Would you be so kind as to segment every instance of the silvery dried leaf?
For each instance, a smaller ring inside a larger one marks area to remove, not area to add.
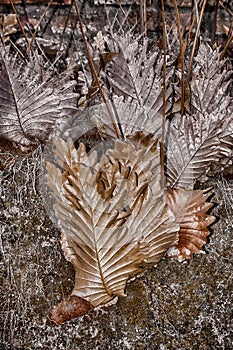
[[[97,134],[98,136],[98,140],[116,139],[116,134],[110,118],[109,112],[104,102],[96,105],[91,106],[83,111],[79,111],[72,117],[68,119],[65,124],[58,129],[57,136],[63,135],[64,133],[75,141],[80,140],[87,144],[84,140],[88,134],[90,144],[95,144]],[[124,98],[115,96],[109,103],[110,108],[118,123],[120,130],[123,139],[132,134],[139,131],[147,134],[149,133],[155,135],[158,139],[161,134],[161,120],[158,118],[153,118],[147,111],[147,109],[139,106],[135,103],[131,101],[124,101]]]
[[[11,142],[23,152],[31,151],[34,148],[41,142],[45,142],[58,121],[62,120],[67,112],[71,113],[76,109],[74,106],[74,95],[72,91],[73,82],[69,82],[69,73],[67,72],[56,77],[52,77],[51,72],[46,71],[43,67],[40,56],[36,54],[28,60],[26,64],[19,60],[16,56],[12,56],[8,51],[8,48],[2,49],[0,55],[0,122],[1,120],[0,133],[1,137]]]
[[[195,60],[195,66],[192,77],[191,86],[191,113],[181,117],[180,113],[176,113],[171,122],[167,121],[167,160],[166,169],[168,186],[175,188],[192,188],[196,180],[206,181],[208,175],[213,175],[218,171],[223,169],[224,165],[232,158],[233,130],[232,98],[228,92],[232,71],[226,70],[226,62],[219,60],[219,54],[218,50],[213,50],[206,44],[202,44],[199,49],[199,52]]]
[[[176,115],[169,126],[168,133],[166,156],[167,161],[166,166],[167,186],[174,188],[181,188],[192,189],[195,182],[208,173],[211,167],[211,164],[219,161],[220,143],[220,136],[223,131],[223,121],[221,116],[209,116],[203,117],[198,111],[194,114],[190,115],[186,115],[182,118],[180,114]]]
[[[218,114],[227,115],[229,106],[232,100],[228,92],[229,85],[231,81],[232,74],[232,70],[227,69],[226,61],[219,58],[219,49],[214,50],[207,44],[201,44],[199,48],[198,53],[195,59],[195,64],[192,73],[191,87],[192,95],[192,106],[204,116],[205,115]]]
[[[135,36],[130,32],[121,35],[113,32],[111,37],[107,42],[108,46],[112,52],[119,52],[119,56],[115,57],[113,61],[107,68],[107,73],[110,86],[114,93],[136,103],[147,110],[147,114],[152,118],[160,118],[163,105],[163,57],[161,53],[158,49],[151,47],[148,39],[140,36]],[[172,92],[171,79],[174,71],[172,67],[167,67],[166,88],[166,98],[168,99]]]

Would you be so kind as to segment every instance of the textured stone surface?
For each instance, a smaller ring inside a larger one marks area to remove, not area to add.
[[[1,255],[0,272],[1,305],[0,324],[1,335],[0,348],[8,350],[57,349],[63,350],[106,349],[112,350],[125,349],[193,349],[197,350],[212,349],[221,349],[230,350],[233,338],[232,329],[232,247],[233,183],[222,178],[212,180],[206,186],[213,186],[214,195],[213,200],[217,205],[213,212],[220,220],[212,226],[212,234],[205,248],[206,254],[195,255],[192,260],[181,263],[165,258],[158,265],[128,283],[126,291],[128,297],[119,299],[116,305],[94,311],[80,318],[54,328],[46,325],[46,317],[49,309],[68,295],[72,289],[74,278],[72,265],[65,260],[59,243],[60,233],[53,225],[43,207],[43,203],[38,191],[40,182],[38,176],[41,171],[40,153],[38,149],[32,157],[13,157],[8,153],[4,160],[4,169],[1,173],[1,220],[0,251]]]
[[[24,3],[27,4],[46,4],[50,2],[49,0],[25,0]],[[52,4],[55,5],[70,5],[72,1],[70,0],[53,0]],[[22,0],[12,0],[12,3],[15,4],[22,4]],[[1,0],[1,4],[10,4],[10,1],[8,0]]]

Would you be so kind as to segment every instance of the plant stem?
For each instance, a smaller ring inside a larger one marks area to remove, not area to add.
[[[218,12],[219,0],[216,0],[215,5],[214,16],[212,29],[211,36],[211,40],[212,48],[215,42],[216,29],[217,23],[217,16]]]
[[[163,94],[163,106],[162,123],[162,127],[161,146],[160,150],[161,164],[161,187],[165,189],[165,134],[166,114],[166,26],[165,17],[164,0],[161,1],[162,9],[161,7],[162,13],[162,17],[163,37],[163,48],[164,52],[163,69],[163,84],[162,88]]]
[[[71,11],[73,6],[74,0],[72,0],[71,5],[70,5],[68,13],[66,17],[65,23],[62,34],[60,41],[59,46],[57,53],[59,54],[59,53],[61,49],[64,38],[65,31],[69,20],[70,19]]]
[[[29,48],[30,46],[29,41],[25,32],[22,24],[16,9],[12,0],[9,0],[12,8],[13,10],[13,11],[17,17],[17,21],[21,31],[22,31],[23,35],[25,38],[26,42]]]
[[[141,31],[142,33],[146,38],[147,34],[147,17],[146,4],[146,0],[140,0],[140,9],[141,25]]]
[[[41,17],[38,24],[37,25],[34,33],[30,42],[29,47],[29,51],[31,51],[33,42],[37,34],[39,26],[41,25],[41,23],[45,16],[47,12],[53,1],[54,0],[50,0],[50,2],[48,4]]]
[[[184,114],[185,92],[184,75],[184,61],[185,45],[182,40],[182,34],[181,29],[180,18],[178,9],[177,2],[178,1],[174,0],[174,4],[176,16],[178,33],[180,46],[180,51],[181,69],[181,116],[183,116]]]
[[[82,23],[81,17],[78,6],[77,1],[75,0],[74,3],[79,23],[81,32],[83,38],[88,60],[95,80],[99,90],[102,98],[106,106],[108,112],[110,116],[111,120],[116,136],[116,137],[120,139],[121,137],[118,124],[116,121],[111,108],[102,88],[96,71],[93,60],[90,53],[84,31]]]
[[[207,0],[204,0],[203,3],[200,16],[197,27],[195,36],[192,50],[189,63],[188,71],[186,79],[186,87],[189,84],[191,76],[193,60],[194,59],[194,55],[196,48],[199,35],[201,25]]]
[[[230,37],[229,35],[229,37],[225,46],[223,50],[220,55],[220,59],[223,59],[229,46],[233,40],[233,32]]]

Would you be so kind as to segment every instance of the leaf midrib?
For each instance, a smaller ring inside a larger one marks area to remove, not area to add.
[[[22,132],[23,136],[27,138],[27,136],[23,128],[23,126],[20,119],[21,115],[17,104],[17,95],[14,90],[13,85],[14,87],[14,77],[13,72],[9,68],[6,63],[2,56],[2,60],[4,64],[7,75],[8,80],[10,84],[10,89],[12,97],[13,97],[15,108],[16,113],[18,121],[18,124]],[[13,79],[11,77],[12,75]]]
[[[197,149],[190,158],[190,159],[181,170],[179,174],[174,182],[171,187],[174,188],[178,182],[184,172],[195,157],[196,155],[202,147],[207,140],[208,140],[210,135],[213,131],[213,129],[204,140],[199,146]],[[210,139],[214,137],[213,136],[211,137],[210,138]]]

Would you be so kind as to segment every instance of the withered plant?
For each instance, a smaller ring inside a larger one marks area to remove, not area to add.
[[[61,243],[66,258],[73,264],[75,271],[75,284],[71,295],[49,313],[50,324],[58,324],[76,317],[98,306],[110,303],[125,294],[126,283],[129,278],[158,263],[165,254],[180,261],[192,258],[193,254],[201,252],[210,232],[208,226],[215,221],[215,217],[207,213],[213,204],[207,201],[212,189],[196,189],[197,182],[206,182],[208,178],[223,170],[232,161],[233,122],[232,85],[232,70],[230,62],[223,57],[225,53],[201,40],[199,34],[206,2],[201,5],[199,21],[191,23],[185,38],[182,32],[177,5],[175,0],[177,30],[167,31],[165,13],[162,5],[163,38],[161,50],[146,35],[145,2],[142,7],[142,23],[143,33],[139,34],[132,28],[128,29],[115,18],[107,34],[99,32],[92,43],[87,43],[78,6],[74,1],[88,61],[58,74],[54,66],[44,67],[45,62],[42,57],[33,47],[36,32],[28,42],[27,52],[23,54],[12,44],[7,44],[14,22],[2,20],[0,55],[0,121],[1,144],[4,150],[14,148],[22,154],[32,152],[39,146],[48,144],[48,148],[53,154],[53,159],[46,162],[46,180],[54,200],[53,207],[62,236]],[[196,28],[196,35],[191,39],[192,28]]]

